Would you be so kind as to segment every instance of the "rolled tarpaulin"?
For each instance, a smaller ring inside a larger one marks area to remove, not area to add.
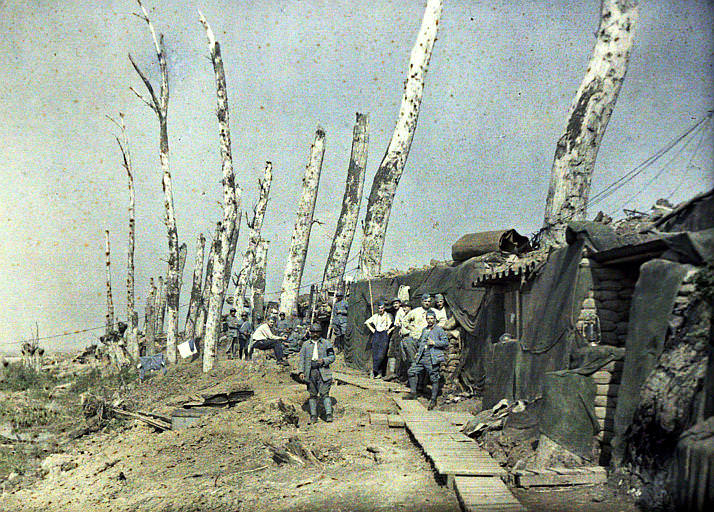
[[[521,254],[530,250],[530,246],[528,238],[521,235],[513,229],[488,231],[467,234],[463,236],[452,245],[452,259],[455,261],[465,261],[473,257],[482,255],[491,252],[499,251],[517,254]]]

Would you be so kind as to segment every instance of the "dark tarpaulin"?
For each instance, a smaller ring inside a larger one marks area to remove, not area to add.
[[[537,276],[526,284],[523,291],[523,306],[522,313],[523,331],[520,342],[521,348],[517,356],[515,380],[515,398],[533,400],[542,394],[544,376],[546,372],[564,369],[568,367],[570,352],[574,343],[575,319],[586,291],[578,282],[579,266],[582,256],[584,241],[580,238],[568,246],[553,251]]]
[[[572,369],[546,373],[544,379],[543,398],[539,411],[539,424],[540,432],[570,451],[588,460],[592,459],[593,437],[599,430],[594,410],[595,385],[590,375],[612,361],[621,360],[624,356],[624,348],[587,345],[575,351],[570,362],[578,367]]]
[[[686,273],[692,267],[661,259],[655,259],[643,264],[640,269],[640,275],[635,287],[631,305],[626,343],[626,353],[615,413],[613,446],[615,458],[621,459],[623,451],[623,437],[632,420],[638,402],[640,390],[645,380],[655,366],[662,352],[670,315],[677,292]]]

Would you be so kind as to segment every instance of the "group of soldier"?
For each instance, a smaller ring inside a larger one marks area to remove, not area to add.
[[[332,382],[331,364],[335,361],[335,349],[344,350],[349,305],[342,292],[336,292],[333,305],[326,301],[316,306],[311,316],[301,319],[270,308],[264,321],[255,329],[247,311],[242,311],[239,319],[233,307],[225,321],[228,341],[227,353],[229,358],[239,358],[251,359],[255,349],[272,352],[278,365],[289,366],[285,356],[295,353],[299,354],[298,377],[307,384],[310,424],[317,421],[318,404],[323,406],[326,421],[333,421],[332,403],[329,393]],[[371,343],[373,360],[372,377],[388,380],[398,379],[397,366],[399,361],[402,370],[406,369],[406,376],[410,389],[409,399],[416,398],[420,375],[425,374],[431,382],[431,397],[429,408],[435,407],[440,385],[440,369],[448,343],[448,337],[443,327],[447,320],[444,298],[439,294],[433,298],[426,294],[421,297],[421,306],[412,309],[409,303],[394,297],[388,306],[383,302],[377,303],[377,311],[364,322],[372,334]]]
[[[448,319],[444,297],[439,293],[433,298],[427,294],[421,296],[421,306],[412,309],[410,304],[397,298],[392,299],[389,307],[383,302],[377,302],[377,311],[364,322],[371,333],[372,367],[371,377],[392,380],[398,379],[397,364],[401,363],[402,369],[406,369],[406,377],[410,387],[410,399],[416,398],[419,378],[423,373],[427,375],[431,383],[431,399],[429,403],[430,410],[435,407],[440,385],[440,368],[445,359],[445,352],[448,346],[448,337],[444,327]]]

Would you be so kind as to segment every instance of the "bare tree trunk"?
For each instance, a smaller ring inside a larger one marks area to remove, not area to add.
[[[552,167],[546,205],[542,240],[547,244],[565,244],[565,229],[569,221],[585,219],[593,171],[598,151],[612,112],[627,72],[638,14],[638,0],[602,0],[600,24],[594,49],[584,78],[570,106],[567,127],[558,142]]]
[[[269,198],[270,189],[272,181],[272,163],[268,161],[265,166],[264,176],[259,182],[259,197],[253,212],[253,218],[248,224],[250,231],[248,246],[245,253],[240,270],[237,276],[237,281],[234,293],[234,303],[238,310],[238,305],[243,306],[243,298],[245,294],[245,289],[255,261],[255,251],[260,238],[263,222]]]
[[[215,234],[221,230],[222,222],[217,222],[213,240],[211,244],[211,249],[209,253],[206,268],[205,282],[202,290],[201,301],[199,305],[199,311],[196,323],[196,337],[203,339],[205,332],[205,325],[207,309],[211,290],[211,286],[213,274],[213,263],[219,249],[218,244],[219,240],[216,239]]]
[[[147,355],[153,355],[155,352],[155,312],[154,307],[157,291],[153,278],[150,278],[149,291],[147,298],[145,313],[145,320],[144,337],[145,351]]]
[[[200,13],[200,20],[206,32],[215,75],[217,95],[217,106],[216,110],[219,126],[219,136],[223,175],[223,220],[221,230],[216,232],[217,249],[213,263],[213,274],[205,324],[203,371],[208,373],[213,367],[221,320],[220,316],[225,295],[225,290],[231,271],[229,259],[232,239],[239,228],[236,224],[237,213],[240,203],[241,188],[236,187],[232,161],[227,90],[223,63],[220,48],[206,19]]]
[[[253,317],[253,323],[257,322],[257,316],[264,317],[264,299],[266,284],[267,254],[270,242],[260,238],[256,247],[255,254],[255,262],[251,278]]]
[[[368,201],[359,264],[363,278],[377,275],[380,271],[385,238],[391,209],[396,191],[406,163],[417,124],[420,106],[423,94],[424,82],[437,33],[442,10],[442,0],[428,0],[419,33],[411,54],[408,73],[396,126],[385,154],[374,178]]]
[[[132,163],[126,127],[124,120],[124,114],[120,112],[118,122],[110,118],[121,130],[121,138],[115,137],[122,155],[122,166],[127,173],[128,181],[129,203],[128,207],[129,219],[126,286],[127,296],[127,342],[129,355],[134,359],[139,358],[138,335],[138,317],[135,304],[135,272],[134,263],[135,241],[135,196]]]
[[[165,285],[163,276],[158,276],[157,291],[154,305],[155,323],[155,334],[159,335],[163,334],[164,330],[165,308],[166,304]]]
[[[318,190],[321,170],[325,147],[325,131],[319,126],[316,131],[314,142],[311,147],[308,163],[304,174],[302,190],[297,212],[297,216],[292,237],[280,295],[280,311],[290,314],[297,311],[297,300],[309,244],[309,240]]]
[[[187,243],[182,243],[179,248],[179,290],[181,290],[183,285],[183,276],[187,255]]]
[[[190,340],[194,338],[197,318],[200,307],[203,275],[203,266],[205,247],[205,236],[201,233],[197,240],[197,246],[195,263],[194,267],[191,293],[185,328],[184,336],[186,340]]]
[[[176,224],[169,160],[169,150],[167,122],[169,95],[168,73],[162,33],[157,39],[155,31],[141,0],[136,0],[143,13],[142,19],[147,23],[150,30],[158,60],[161,77],[159,98],[157,97],[149,80],[129,54],[129,59],[149,92],[150,100],[144,97],[132,88],[136,95],[156,113],[159,122],[160,142],[160,163],[163,175],[162,186],[164,194],[165,220],[168,242],[168,268],[166,290],[168,313],[167,338],[167,358],[170,363],[176,363],[176,342],[178,330],[178,311],[180,295],[179,280],[179,242]]]
[[[225,275],[224,280],[224,292],[229,288],[231,274],[235,257],[239,235],[240,226],[242,219],[242,212],[238,209],[236,223],[236,227],[233,232],[233,235],[230,241],[230,246],[228,254],[226,261],[226,266],[228,270]]]
[[[357,224],[364,183],[369,141],[368,124],[367,114],[356,113],[356,123],[353,130],[353,138],[352,147],[341,211],[327,261],[323,277],[323,287],[333,288],[343,279]]]
[[[106,325],[106,334],[109,334],[113,330],[114,324],[114,311],[112,294],[111,281],[110,245],[109,236],[109,231],[105,229],[105,259],[106,281],[106,298],[107,302]]]

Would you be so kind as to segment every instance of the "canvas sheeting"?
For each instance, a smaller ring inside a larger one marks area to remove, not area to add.
[[[623,437],[632,420],[638,401],[641,387],[647,377],[656,365],[658,359],[662,352],[670,315],[677,292],[685,274],[692,267],[678,263],[661,259],[655,259],[643,264],[640,269],[640,275],[635,287],[630,310],[630,317],[626,342],[626,353],[615,413],[613,446],[615,458],[619,459],[623,452]]]
[[[593,437],[599,430],[594,407],[595,385],[590,375],[612,361],[621,360],[624,356],[624,349],[605,346],[586,346],[576,351],[571,359],[578,367],[572,369],[545,373],[543,395],[539,410],[539,424],[540,432],[568,450],[588,460],[592,459]]]

